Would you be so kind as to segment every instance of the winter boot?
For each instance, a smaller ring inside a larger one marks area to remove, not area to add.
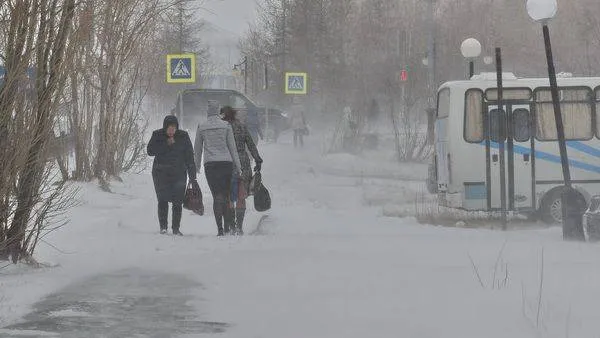
[[[223,228],[223,215],[221,215],[217,214],[216,216],[215,214],[215,219],[217,227],[218,232],[218,236],[223,236],[224,233]]]
[[[222,215],[220,216],[215,216],[217,227],[218,232],[218,236],[222,236],[224,235],[223,222],[223,217]]]
[[[234,209],[232,208],[227,208],[225,211],[223,218],[224,218],[224,228],[225,234],[228,234],[235,233],[235,228],[236,230],[235,223],[235,218]]]
[[[172,230],[174,235],[182,236],[183,235],[180,231],[180,226],[182,215],[182,204],[176,204],[174,203],[172,207]]]
[[[244,234],[243,229],[243,224],[245,216],[246,209],[236,209],[236,234],[238,235],[242,235]]]
[[[158,215],[160,230],[161,234],[166,233],[168,224],[168,206],[169,208],[168,202],[159,201],[158,204]]]
[[[225,197],[222,195],[215,195],[213,203],[213,210],[217,226],[218,232],[219,237],[224,235],[224,231],[223,227],[226,210],[226,206],[227,206]],[[226,227],[228,222],[225,222]]]

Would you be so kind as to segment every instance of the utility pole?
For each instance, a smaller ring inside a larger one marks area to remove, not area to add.
[[[429,29],[427,58],[428,70],[428,103],[427,107],[428,127],[428,143],[433,144],[434,125],[436,109],[435,105],[437,93],[437,89],[435,83],[435,64],[436,60],[435,53],[435,33],[434,6],[435,0],[428,0],[428,27]]]
[[[281,53],[282,61],[280,79],[283,79],[286,71],[286,32],[287,28],[286,24],[287,18],[286,20],[287,10],[287,0],[281,0],[282,2],[282,20]],[[280,87],[284,88],[285,84]]]
[[[251,85],[251,94],[254,96],[256,94],[255,87],[255,67],[254,60],[252,60],[250,66],[251,75],[250,73],[251,79],[250,81]]]
[[[247,94],[247,89],[248,71],[248,60],[246,55],[244,58],[243,65],[244,63],[244,94]]]

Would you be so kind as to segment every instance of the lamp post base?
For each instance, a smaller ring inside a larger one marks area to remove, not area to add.
[[[583,228],[583,216],[587,208],[587,204],[585,200],[578,191],[570,187],[564,186],[561,193],[562,215],[563,239],[570,241],[585,241],[585,236]]]

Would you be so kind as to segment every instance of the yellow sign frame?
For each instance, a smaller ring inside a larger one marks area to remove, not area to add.
[[[308,92],[308,77],[307,73],[301,72],[287,72],[289,73],[285,73],[285,94],[292,95],[306,95]],[[291,77],[303,77],[304,87],[302,90],[298,90],[292,89],[289,86],[289,81]]]
[[[167,75],[166,79],[167,83],[176,84],[187,84],[196,83],[196,55],[192,53],[187,53],[185,54],[168,54],[166,57]],[[175,59],[183,60],[188,58],[190,61],[190,78],[174,78],[173,76],[172,61]]]

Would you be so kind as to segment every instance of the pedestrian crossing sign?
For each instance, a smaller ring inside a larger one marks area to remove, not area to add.
[[[195,54],[168,54],[167,57],[167,83],[196,83],[196,65]]]
[[[285,94],[300,95],[306,95],[308,91],[307,89],[308,83],[307,73],[285,73],[285,81],[286,85],[285,90]]]

